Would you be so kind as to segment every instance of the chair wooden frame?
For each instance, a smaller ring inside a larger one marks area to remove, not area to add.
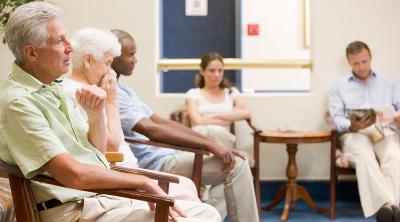
[[[331,144],[332,142],[330,153],[330,206],[329,211],[331,220],[335,219],[336,215],[336,187],[339,175],[354,175],[355,173],[355,169],[353,168],[345,168],[337,166],[336,165],[336,149],[342,149],[341,145],[339,140],[340,136],[336,130],[332,130],[331,135]]]
[[[36,181],[59,186],[63,186],[53,178],[42,175],[38,175],[30,179],[26,179],[19,168],[0,161],[0,171],[8,174],[17,221],[38,222],[40,221],[39,215],[34,197],[30,185],[30,181]],[[167,197],[150,194],[139,190],[127,189],[87,189],[86,191],[111,195],[151,202],[156,204],[155,217],[155,222],[168,222],[169,207],[174,206],[174,199],[170,197]],[[168,175],[145,171],[143,172],[138,169],[130,169],[122,167],[112,167],[112,170],[115,170],[127,173],[134,173],[144,175],[162,182],[163,183],[176,182],[180,180],[177,177]]]
[[[192,179],[196,187],[199,196],[200,194],[201,180],[203,155],[208,155],[211,153],[210,152],[204,149],[199,149],[184,147],[177,146],[169,144],[156,142],[148,140],[140,140],[130,137],[125,137],[125,141],[132,144],[142,144],[156,147],[165,148],[183,151],[190,152],[194,153],[195,157],[194,158],[194,162],[192,175],[191,179]]]
[[[253,131],[254,145],[253,157],[255,161],[255,165],[251,169],[252,174],[253,176],[253,180],[258,210],[260,216],[261,210],[260,206],[261,200],[260,186],[259,157],[259,147],[260,146],[256,145],[256,141],[259,137],[257,136],[263,131],[258,129],[253,125],[253,124],[251,119],[247,119],[246,121],[248,125],[251,129]],[[191,126],[190,119],[186,120],[185,118],[189,118],[185,109],[181,109],[171,113],[170,118],[175,121],[183,124],[189,127]],[[232,124],[231,127],[231,132],[234,133],[235,129],[234,124]],[[195,183],[199,191],[200,187],[201,183]],[[201,165],[199,167],[201,170]],[[201,171],[200,174],[201,176]]]

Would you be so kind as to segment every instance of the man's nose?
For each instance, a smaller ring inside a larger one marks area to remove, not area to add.
[[[73,49],[71,43],[66,39],[64,43],[65,45],[65,50],[67,54],[68,54],[73,51]]]

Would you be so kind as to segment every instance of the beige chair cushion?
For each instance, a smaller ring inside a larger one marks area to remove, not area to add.
[[[336,155],[335,153],[336,159],[336,163],[335,163],[337,167],[347,168],[351,167],[350,164],[350,163],[343,153],[342,150],[338,149],[336,149]]]

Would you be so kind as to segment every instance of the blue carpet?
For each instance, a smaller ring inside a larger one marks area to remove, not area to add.
[[[336,219],[331,222],[342,222],[375,221],[375,218],[365,219],[361,208],[357,187],[357,183],[354,181],[347,181],[345,182],[339,182],[337,185]],[[300,200],[296,202],[295,206],[290,210],[288,220],[290,222],[315,222],[330,221],[328,211],[324,214],[320,214],[311,209],[306,203]],[[329,208],[329,185],[328,181],[299,181],[298,183],[306,188],[317,205],[322,208]],[[262,181],[261,185],[262,205],[265,206],[269,204],[274,196],[279,187],[285,183],[285,181],[270,181],[266,182]],[[270,211],[262,211],[262,222],[276,221],[280,221],[280,217],[283,209],[283,202]]]
[[[333,222],[345,222],[368,221],[375,221],[375,218],[365,219],[363,216],[362,210],[359,202],[351,201],[338,201],[336,209],[336,218]],[[312,210],[305,202],[301,201],[297,201],[293,209],[290,210],[289,214],[288,221],[299,222],[314,222],[331,221],[328,213],[320,214]],[[283,203],[282,203],[270,211],[262,211],[262,222],[275,221],[280,221],[280,217],[283,209]],[[329,208],[329,201],[324,201],[318,200],[316,202],[319,207],[325,208]],[[268,204],[271,200],[262,201],[264,205]]]

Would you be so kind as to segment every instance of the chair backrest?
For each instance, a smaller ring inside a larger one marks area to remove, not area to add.
[[[8,173],[8,176],[12,195],[14,206],[15,213],[17,221],[38,222],[40,221],[38,211],[36,207],[36,203],[32,192],[29,180],[25,179],[22,173],[18,168],[4,163],[5,162],[0,162],[0,168],[3,172]]]
[[[190,128],[191,127],[191,123],[189,115],[186,109],[180,109],[175,111],[170,114],[170,119],[183,124],[184,125]]]

